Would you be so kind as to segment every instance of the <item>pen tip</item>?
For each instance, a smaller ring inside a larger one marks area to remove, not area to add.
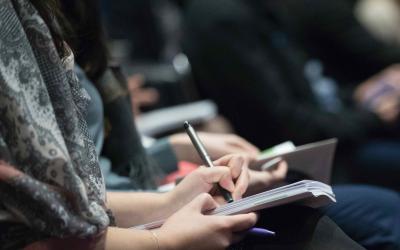
[[[184,124],[184,128],[187,129],[190,127],[190,123],[187,121],[185,121]]]

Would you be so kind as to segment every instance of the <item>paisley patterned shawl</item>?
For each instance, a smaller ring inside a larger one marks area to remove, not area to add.
[[[54,45],[48,28],[35,9],[28,0],[0,0],[0,225],[8,225],[0,231],[0,249],[13,248],[19,244],[49,237],[84,237],[95,236],[108,226],[110,222],[105,205],[105,190],[93,143],[89,138],[83,117],[89,97],[79,84],[73,72],[73,56],[61,60]]]

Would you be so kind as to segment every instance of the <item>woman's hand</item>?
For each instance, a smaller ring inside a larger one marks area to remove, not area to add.
[[[212,249],[214,250],[225,249],[230,245],[239,241],[244,236],[243,232],[255,225],[258,217],[254,213],[230,216],[218,216],[204,215],[204,213],[210,210],[215,209],[218,205],[212,197],[208,194],[203,193],[199,195],[192,201],[168,219],[161,228],[155,231],[159,239],[160,249],[170,250],[205,250]]]
[[[217,159],[223,156],[230,154],[234,154],[238,153],[247,155],[254,160],[259,154],[259,149],[244,139],[236,135],[232,134],[215,134],[211,133],[199,132],[198,134],[209,154],[212,159]],[[193,146],[189,138],[186,134],[175,134],[170,137],[170,142],[178,159],[188,161],[195,163],[202,164],[201,159]]]
[[[247,196],[263,192],[274,187],[276,185],[280,183],[285,180],[287,173],[288,169],[288,165],[285,161],[281,161],[277,167],[267,171],[263,171],[249,170],[250,177],[249,181],[249,185],[245,196]]]
[[[248,164],[246,158],[242,155],[228,155],[215,161],[214,162],[215,167],[211,168],[201,167],[196,170],[184,178],[176,188],[168,194],[170,198],[170,203],[175,205],[177,209],[178,209],[189,203],[195,197],[202,193],[211,193],[219,203],[224,203],[224,200],[216,188],[217,183],[224,189],[231,193],[234,200],[240,199],[247,189],[249,178]]]

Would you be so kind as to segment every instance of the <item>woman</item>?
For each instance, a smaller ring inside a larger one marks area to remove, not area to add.
[[[228,156],[220,159],[214,163],[220,166],[212,169],[201,168],[189,176],[172,192],[164,194],[132,193],[112,193],[106,194],[93,143],[88,137],[85,123],[83,119],[88,99],[86,92],[82,90],[73,73],[73,56],[57,30],[59,26],[54,19],[55,11],[53,1],[1,0],[0,15],[0,115],[0,211],[1,249],[127,249],[222,249],[243,237],[242,233],[256,223],[257,217],[254,213],[231,216],[206,216],[202,213],[218,206],[209,194],[214,183],[218,183],[238,198],[245,192],[247,185],[247,167],[240,156]],[[131,226],[155,220],[169,218],[161,228],[153,231],[124,229]],[[340,230],[328,223],[332,233],[336,236],[335,246],[348,246],[358,249]],[[313,231],[312,239],[319,230]]]
[[[1,238],[5,241],[1,248],[19,248],[32,241],[53,237],[58,238],[83,237],[85,243],[103,247],[123,248],[131,242],[135,242],[135,249],[157,249],[155,242],[165,245],[172,244],[173,249],[185,248],[185,232],[181,239],[167,228],[179,228],[179,223],[186,228],[182,232],[190,231],[188,225],[181,224],[186,216],[192,217],[192,223],[199,219],[196,223],[211,244],[211,247],[228,244],[231,232],[244,230],[256,222],[256,216],[252,214],[214,219],[202,218],[201,211],[212,208],[216,205],[209,195],[199,195],[211,190],[212,185],[207,184],[221,181],[221,185],[237,195],[246,187],[245,168],[237,157],[229,157],[221,160],[218,164],[234,164],[232,172],[239,181],[233,184],[230,168],[203,169],[194,174],[191,182],[185,182],[173,192],[161,195],[153,194],[110,194],[107,201],[102,178],[94,151],[93,143],[88,139],[83,116],[85,107],[88,100],[72,73],[73,57],[61,40],[57,40],[59,36],[55,29],[50,32],[44,20],[53,28],[52,13],[45,15],[52,7],[49,1],[18,1],[3,1],[1,15],[1,51],[2,55],[1,76],[1,160],[1,213],[2,221],[8,221]],[[179,210],[181,214],[177,213],[155,236],[147,231],[126,230],[108,227],[113,219],[109,210],[112,210],[118,225],[127,227],[169,216]],[[219,230],[219,234],[214,230],[203,230],[222,224],[228,229]],[[38,7],[45,18],[41,18],[32,3]],[[194,198],[193,202],[184,209],[179,209]],[[215,235],[218,242],[211,243]],[[167,208],[164,204],[176,204]],[[74,241],[59,240],[63,243]],[[50,241],[50,245],[57,241]]]

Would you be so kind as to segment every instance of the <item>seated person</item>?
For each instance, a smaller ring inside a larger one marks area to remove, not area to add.
[[[371,181],[363,175],[367,172],[374,177],[377,166],[382,166],[388,171],[387,175],[395,174],[400,162],[399,154],[400,146],[398,142],[398,97],[400,71],[398,65],[400,58],[400,47],[395,44],[386,44],[378,39],[358,21],[355,15],[355,10],[358,4],[365,2],[370,3],[377,8],[373,8],[374,14],[384,21],[390,20],[390,13],[384,19],[378,9],[381,4],[387,9],[391,8],[394,13],[398,14],[398,1],[374,1],[340,0],[336,1],[322,0],[284,0],[282,1],[269,1],[269,9],[273,10],[281,21],[281,26],[292,38],[296,39],[297,44],[307,53],[309,58],[315,58],[323,62],[323,73],[334,77],[340,91],[349,95],[355,94],[359,97],[363,95],[367,97],[386,90],[389,94],[383,100],[384,105],[380,105],[381,117],[396,129],[394,136],[388,140],[387,136],[376,136],[372,138],[356,152],[356,163],[360,168],[356,172],[362,172],[361,176],[363,181]],[[384,76],[378,79],[359,86],[359,83],[382,70]],[[386,33],[397,34],[393,30],[380,28],[381,32]],[[381,177],[377,183],[381,184],[388,181]],[[363,103],[362,98],[357,98],[357,103]],[[392,178],[391,182],[397,183],[397,180]]]
[[[370,161],[360,160],[363,175],[371,174],[368,181],[399,188],[400,147],[396,142],[399,138],[399,131],[396,125],[399,117],[399,104],[398,91],[385,92],[374,99],[373,105],[366,104],[364,91],[361,98],[353,98],[357,93],[343,93],[332,78],[327,77],[321,73],[322,63],[311,59],[294,38],[288,35],[283,22],[274,8],[276,1],[243,1],[239,0],[207,1],[192,0],[187,2],[185,17],[186,28],[184,46],[191,63],[196,81],[204,97],[214,100],[219,106],[221,113],[231,121],[237,133],[262,149],[289,139],[297,145],[328,138],[335,137],[339,138],[338,158],[345,166],[344,171],[356,170],[349,160],[349,155],[361,155],[354,160],[367,156]],[[377,85],[389,72],[385,72],[365,83],[368,87],[370,81]],[[376,146],[365,143],[376,141],[384,141]],[[374,156],[373,167],[369,164]],[[202,18],[207,15],[207,19]]]
[[[269,1],[268,8],[274,11],[281,21],[282,25],[285,29],[297,42],[300,47],[305,50],[310,57],[321,60],[324,64],[326,74],[333,76],[341,86],[355,86],[371,76],[400,61],[400,47],[393,45],[389,45],[375,38],[357,19],[355,15],[355,6],[359,0],[339,0],[335,1],[323,0],[285,0],[281,1]],[[391,2],[390,1],[370,1],[379,4],[379,2]]]

